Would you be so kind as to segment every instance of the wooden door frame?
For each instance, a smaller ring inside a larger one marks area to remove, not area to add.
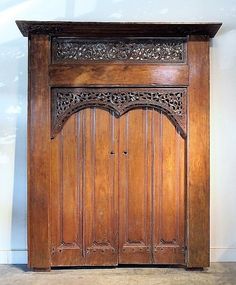
[[[188,94],[188,125],[187,148],[187,192],[186,219],[187,223],[186,240],[187,251],[186,262],[186,266],[190,268],[207,267],[210,265],[210,179],[210,153],[209,149],[210,145],[209,113],[210,109],[209,94],[209,37],[193,37],[189,37],[188,46],[189,79]]]
[[[28,88],[28,117],[27,140],[27,175],[28,179],[27,184],[28,192],[28,211],[27,215],[28,221],[28,267],[37,270],[46,271],[50,269],[50,220],[50,158],[51,137],[50,108],[50,91],[48,83],[48,68],[50,60],[50,37],[46,35],[37,35],[29,38],[29,58],[28,71],[29,75]]]
[[[28,243],[28,267],[37,270],[50,270],[51,265],[50,256],[50,139],[50,117],[51,113],[50,106],[49,67],[51,54],[50,39],[50,27],[46,32],[40,27],[37,35],[37,23],[34,31],[31,24],[23,21],[17,23],[23,34],[29,36],[29,47],[28,124]],[[209,167],[209,37],[213,37],[221,24],[212,24],[201,27],[204,37],[192,36],[188,37],[187,49],[189,74],[188,97],[188,122],[186,155],[187,153],[187,166],[186,191],[187,195],[186,204],[186,268],[192,268],[205,267],[209,266]],[[150,34],[153,28],[151,24],[145,34]],[[167,24],[165,29],[161,30],[163,35],[169,29]],[[177,31],[172,28],[173,35],[176,35]],[[191,30],[186,29],[187,33],[191,35]],[[136,25],[136,34],[140,26]],[[55,33],[60,30],[54,29]],[[169,30],[166,35],[170,34]]]

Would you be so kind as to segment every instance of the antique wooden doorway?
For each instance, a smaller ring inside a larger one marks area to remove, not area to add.
[[[182,264],[189,268],[209,266],[209,39],[215,35],[221,23],[99,23],[16,21],[22,34],[29,37],[29,93],[28,116],[28,239],[29,267],[36,270],[50,270],[52,266],[139,264]]]

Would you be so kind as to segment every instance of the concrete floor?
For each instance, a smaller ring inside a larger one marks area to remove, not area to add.
[[[204,284],[236,285],[236,263],[212,263],[210,268],[203,271],[187,271],[183,268],[161,267],[135,267],[101,268],[83,269],[79,268],[75,269],[56,269],[49,272],[34,272],[28,271],[25,265],[0,265],[0,285],[52,285],[50,284],[59,285],[65,284],[72,285],[122,285],[154,285],[161,284],[167,285],[171,284],[180,285],[187,284],[206,285]]]

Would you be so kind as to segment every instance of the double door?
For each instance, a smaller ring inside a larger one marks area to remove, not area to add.
[[[50,201],[51,205],[50,222],[51,250],[51,266],[70,265],[106,265],[129,264],[184,264],[185,260],[184,252],[185,240],[185,141],[170,120],[163,113],[151,108],[141,108],[132,110],[117,118],[113,112],[109,112],[99,108],[86,108],[70,116],[63,128],[51,141],[51,186]]]

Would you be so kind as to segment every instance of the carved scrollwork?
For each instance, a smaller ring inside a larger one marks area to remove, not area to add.
[[[87,87],[85,88],[52,88],[52,137],[54,137],[62,128],[67,119],[74,113],[82,109],[89,107],[99,107],[111,111],[114,115],[118,117],[130,110],[136,108],[145,107],[157,109],[163,111],[172,121],[184,137],[186,133],[186,88],[125,88],[127,87],[119,88],[101,88]]]
[[[171,244],[176,244],[176,239],[168,240],[161,239],[160,242],[160,244],[170,245]]]
[[[118,61],[141,62],[148,63],[146,62],[163,63],[181,63],[185,62],[185,44],[183,39],[108,39],[110,40],[103,39],[99,40],[89,39],[82,39],[76,38],[72,39],[60,38],[55,38],[52,43],[53,57],[53,62],[82,61]]]

